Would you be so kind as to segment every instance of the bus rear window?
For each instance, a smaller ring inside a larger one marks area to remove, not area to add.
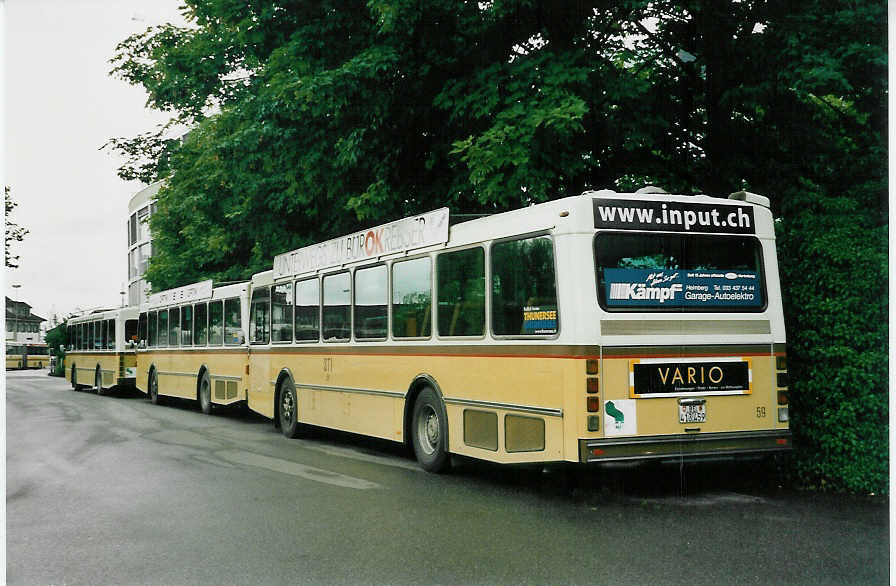
[[[601,233],[594,239],[599,301],[603,309],[634,311],[759,311],[765,307],[761,249],[758,239],[751,237],[703,235],[626,233]]]

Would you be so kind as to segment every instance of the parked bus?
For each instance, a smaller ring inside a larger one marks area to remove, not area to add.
[[[248,282],[213,287],[212,280],[153,294],[139,312],[139,348],[137,354],[138,388],[149,396],[154,404],[169,396],[197,400],[203,412],[210,414],[215,405],[229,405],[246,402],[246,382],[247,352],[245,331]]]
[[[5,347],[6,355],[6,370],[15,370],[24,368],[25,363],[24,354],[24,346],[20,344],[7,343]]]
[[[592,192],[449,226],[449,211],[445,208],[278,255],[272,268],[225,292],[208,284],[196,298],[174,289],[146,310],[148,347],[138,353],[138,367],[152,398],[167,395],[198,399],[206,413],[217,403],[245,401],[249,408],[273,420],[287,437],[296,437],[307,424],[408,443],[425,470],[442,471],[456,454],[502,463],[569,461],[582,463],[656,459],[729,458],[790,450],[785,337],[772,216],[767,197],[740,192],[728,198],[600,191]],[[232,315],[231,329],[220,315]],[[235,300],[229,312],[225,298]]]
[[[136,362],[135,349],[136,345],[138,309],[129,307],[124,308],[97,310],[85,315],[70,319],[67,324],[68,346],[67,344],[65,376],[75,390],[89,385],[101,395],[114,386],[134,388],[136,373]]]
[[[6,370],[25,369],[39,369],[49,365],[49,357],[47,345],[43,343],[32,343],[24,344],[6,343]]]
[[[585,462],[755,454],[790,449],[785,338],[772,217],[767,198],[741,192],[728,199],[648,193],[618,194],[603,190],[450,226],[447,208],[279,255],[272,271],[253,276],[249,312],[249,408],[271,419],[292,438],[304,423],[410,443],[424,469],[444,469],[451,453],[504,463],[559,461]]]

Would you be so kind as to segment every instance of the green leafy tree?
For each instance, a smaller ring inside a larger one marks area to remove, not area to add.
[[[769,195],[780,223],[779,245],[790,348],[791,390],[799,475],[805,483],[859,491],[886,491],[885,265],[886,219],[886,12],[884,3],[801,0],[784,4],[756,0],[579,2],[411,0],[324,1],[284,0],[186,0],[189,27],[158,26],[122,41],[112,62],[115,74],[148,90],[150,106],[174,113],[173,122],[193,128],[181,141],[165,140],[164,129],[111,143],[129,157],[121,176],[167,180],[151,223],[156,240],[147,278],[159,289],[202,279],[237,280],[269,267],[276,253],[412,213],[449,205],[456,212],[488,213],[596,188],[631,190],[652,182],[675,192],[723,195],[742,188]]]
[[[60,346],[65,347],[68,343],[67,324],[67,320],[46,331],[45,339],[50,352],[53,354],[61,357],[64,354],[58,351]]]
[[[12,200],[9,186],[5,186],[4,190],[5,194],[5,266],[8,268],[19,268],[18,262],[19,256],[11,254],[12,245],[17,242],[22,242],[29,231],[13,222],[10,217],[12,212],[18,204]]]

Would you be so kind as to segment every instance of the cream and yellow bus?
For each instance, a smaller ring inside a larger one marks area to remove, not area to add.
[[[47,345],[44,343],[27,343],[23,344],[11,343],[7,343],[5,348],[6,356],[6,370],[29,369],[39,369],[49,365],[49,354]]]
[[[247,406],[270,419],[290,438],[299,434],[303,425],[322,426],[410,444],[425,470],[444,470],[452,453],[502,463],[569,461],[582,463],[652,459],[736,457],[788,450],[790,446],[784,327],[772,215],[767,197],[741,192],[727,198],[670,195],[649,190],[643,193],[592,192],[453,225],[445,208],[278,255],[271,270],[254,276],[248,290],[248,381],[235,365],[226,373],[240,384],[247,383]],[[167,373],[153,380],[166,381],[181,396],[196,397],[200,386],[198,359],[185,366],[157,366]],[[182,350],[168,360],[188,360]]]
[[[5,370],[16,370],[25,368],[27,363],[24,344],[6,343],[5,350]]]
[[[245,329],[248,309],[247,301],[248,283],[244,282],[214,287],[210,280],[178,288],[154,293],[139,310],[139,347],[137,352],[138,388],[149,396],[152,403],[158,403],[169,397],[197,400],[204,414],[211,413],[215,405],[230,405],[246,401],[247,383],[246,379],[247,353]]]
[[[67,324],[67,343],[65,376],[75,390],[90,385],[100,396],[113,387],[134,387],[136,375],[136,358],[135,354],[138,308],[126,307],[122,308],[95,310],[86,315],[70,319]]]

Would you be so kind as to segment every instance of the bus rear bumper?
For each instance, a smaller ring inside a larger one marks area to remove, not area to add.
[[[675,435],[598,439],[579,439],[579,450],[580,462],[584,463],[674,459],[699,460],[710,458],[742,457],[779,452],[786,452],[792,450],[792,439],[790,430],[765,430],[753,431]]]

